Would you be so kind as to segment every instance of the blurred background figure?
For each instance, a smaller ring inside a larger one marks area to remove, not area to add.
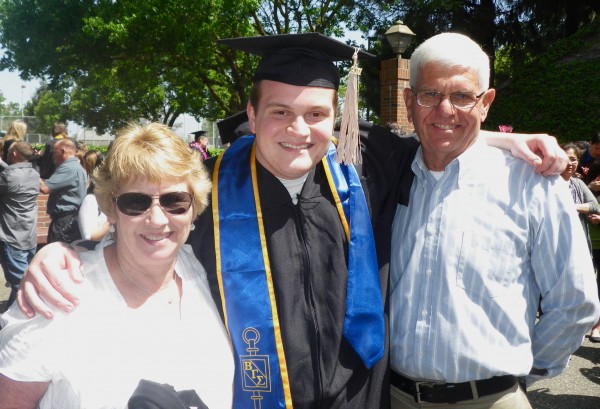
[[[211,157],[211,156],[208,150],[208,139],[205,135],[207,131],[201,130],[190,133],[195,136],[195,140],[189,144],[190,148],[194,149],[200,153],[200,157],[202,161],[206,160]]]
[[[246,110],[244,110],[217,122],[218,129],[222,144],[228,147],[237,139],[242,136],[252,134],[249,124]]]
[[[590,224],[589,229],[593,252],[593,259],[596,272],[596,278],[598,290],[600,295],[600,215],[596,214],[589,214],[588,219]],[[600,319],[592,329],[589,340],[594,343],[600,343]]]
[[[0,140],[0,150],[1,154],[0,165],[0,170],[5,168],[9,166],[7,158],[9,148],[13,142],[22,140],[27,132],[27,124],[20,120],[15,120],[10,124],[8,129],[6,133]]]
[[[106,215],[99,209],[96,197],[94,193],[94,184],[91,178],[95,169],[101,165],[104,159],[103,154],[97,150],[88,150],[83,156],[82,162],[88,177],[88,184],[87,193],[83,200],[79,209],[78,218],[79,229],[83,240],[89,240],[98,241],[102,239],[109,229],[109,224]]]
[[[600,214],[600,208],[596,198],[593,193],[588,187],[583,180],[573,177],[578,168],[581,152],[576,144],[569,143],[562,146],[569,160],[567,167],[561,175],[564,180],[568,182],[570,190],[586,236],[590,253],[592,252],[592,245],[589,231],[588,214]]]
[[[37,165],[39,169],[40,177],[43,179],[48,179],[54,173],[56,166],[53,160],[53,148],[57,141],[61,139],[68,138],[68,133],[65,124],[62,122],[56,122],[51,129],[51,133],[52,139],[46,143],[43,150],[38,154],[40,155],[37,161]]]
[[[76,155],[76,142],[70,138],[64,138],[57,141],[53,147],[53,158],[56,168],[49,179],[40,181],[40,191],[45,194],[49,194],[47,205],[47,213],[52,217],[48,232],[48,242],[61,241],[70,243],[81,238],[78,223],[78,212],[87,190],[87,175]]]
[[[30,160],[34,152],[32,147],[29,143],[20,140],[13,142],[8,150],[7,160],[9,165],[0,175],[0,264],[4,272],[6,282],[11,286],[11,291],[8,301],[7,308],[12,304],[16,296],[22,276],[34,255],[37,245],[37,237],[36,230],[38,206],[37,201],[40,183],[39,174],[33,168]]]
[[[600,182],[597,180],[600,175],[600,131],[593,133],[588,141],[587,148],[582,154],[579,159],[578,173],[591,190],[597,194],[600,193]]]

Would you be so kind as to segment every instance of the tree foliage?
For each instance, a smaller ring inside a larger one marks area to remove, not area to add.
[[[536,55],[545,51],[555,42],[574,34],[578,29],[587,26],[600,16],[600,0],[556,0],[550,1],[528,0],[406,0],[395,2],[375,2],[386,17],[383,20],[369,16],[361,23],[360,28],[371,27],[366,32],[372,46],[372,52],[378,55],[380,60],[395,58],[383,35],[395,20],[402,20],[416,35],[411,46],[402,56],[409,59],[415,47],[426,39],[441,32],[450,31],[466,34],[480,44],[492,61],[491,86],[500,86],[512,77],[515,67],[519,67],[531,61]],[[367,70],[364,82],[370,83],[367,98],[376,118],[379,112],[379,93],[376,70]],[[499,64],[495,64],[498,51],[500,56]],[[496,74],[495,67],[500,67],[500,72]],[[370,27],[363,23],[371,21]]]
[[[197,117],[215,118],[229,112],[231,106],[240,106],[239,96],[232,92],[227,70],[215,42],[220,37],[247,35],[252,31],[249,17],[257,2],[250,0],[221,1],[203,0],[146,0],[142,2],[134,0],[111,1],[102,0],[4,0],[0,2],[1,43],[6,51],[0,63],[0,68],[19,69],[25,79],[34,77],[47,79],[51,91],[64,92],[63,104],[71,119],[95,126],[100,132],[140,118],[161,121],[170,125],[182,113],[191,113]]]
[[[0,44],[7,50],[0,62],[0,69],[18,69],[24,78],[40,78],[46,81],[44,92],[37,100],[36,114],[45,115],[44,123],[58,117],[94,127],[100,132],[116,129],[128,121],[143,118],[172,125],[176,118],[183,113],[213,120],[232,114],[245,107],[256,58],[215,45],[218,38],[316,31],[342,39],[350,31],[361,33],[377,60],[364,64],[361,82],[362,104],[370,119],[376,121],[379,110],[379,61],[395,57],[382,34],[397,20],[402,20],[416,33],[413,48],[431,35],[450,30],[465,33],[478,42],[493,59],[498,55],[496,86],[510,83],[515,69],[532,60],[553,42],[571,35],[580,28],[590,24],[600,11],[600,0],[557,0],[542,2],[533,0],[187,0],[0,0]],[[402,56],[410,57],[411,48]]]
[[[581,28],[573,35],[560,41],[546,52],[535,57],[528,64],[514,68],[513,76],[498,92],[485,124],[487,129],[497,130],[499,124],[511,124],[516,132],[545,132],[555,135],[561,142],[587,140],[600,129],[600,95],[596,92],[600,87],[600,78],[597,74],[600,63],[600,20]]]
[[[0,90],[0,116],[20,116],[21,112],[19,104],[18,104],[14,102],[6,103],[6,100],[4,96]]]
[[[37,91],[32,105],[34,114],[37,120],[38,132],[42,133],[49,134],[52,127],[55,122],[65,122],[68,117],[68,113],[66,112],[66,108],[63,104],[63,102],[66,98],[65,91],[53,91],[47,88],[47,84],[43,84]]]

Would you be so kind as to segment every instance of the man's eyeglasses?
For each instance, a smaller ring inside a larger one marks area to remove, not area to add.
[[[444,94],[437,91],[427,90],[418,90],[410,89],[417,99],[417,104],[423,107],[431,108],[436,107],[440,104],[444,97],[447,97],[454,107],[460,109],[466,109],[474,107],[477,103],[479,99],[485,92],[485,91],[478,95],[473,92],[456,92],[449,94]]]
[[[158,199],[159,205],[165,212],[176,215],[187,213],[193,202],[193,195],[187,192],[172,192],[159,195],[149,195],[141,193],[136,193],[132,192],[122,194],[113,198],[119,210],[124,214],[128,216],[137,216],[146,212],[152,205],[154,198]]]

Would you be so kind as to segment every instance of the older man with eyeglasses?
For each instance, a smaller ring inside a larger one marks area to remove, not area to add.
[[[527,382],[557,375],[565,368],[571,353],[579,347],[585,334],[597,319],[600,310],[591,259],[573,201],[565,184],[559,177],[543,178],[521,162],[486,144],[479,138],[480,128],[495,97],[495,90],[489,88],[489,59],[477,44],[464,35],[445,33],[432,37],[417,48],[411,59],[410,88],[405,90],[404,97],[409,116],[422,143],[412,164],[414,179],[407,205],[398,205],[393,225],[390,289],[390,349],[392,409],[434,407],[514,409],[532,408],[518,380],[527,376]],[[536,323],[536,313],[540,296],[543,314]]]

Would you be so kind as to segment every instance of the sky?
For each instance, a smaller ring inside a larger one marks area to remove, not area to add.
[[[25,81],[20,78],[17,72],[6,71],[0,71],[0,90],[2,94],[7,102],[14,102],[21,105],[21,97],[23,105],[26,104],[34,95],[41,82],[39,80]],[[199,130],[201,126],[196,120],[189,115],[182,115],[176,122],[174,129],[175,133],[186,139],[193,140],[189,133]],[[82,127],[77,124],[69,124],[68,128],[69,134],[76,135],[81,131]],[[25,88],[21,88],[24,84]]]
[[[30,100],[39,86],[40,86],[40,81],[36,80],[32,81],[23,81],[19,76],[17,72],[4,71],[0,71],[0,89],[7,102],[14,102],[21,105],[21,91],[23,91],[23,104]],[[25,85],[24,89],[20,88]]]

